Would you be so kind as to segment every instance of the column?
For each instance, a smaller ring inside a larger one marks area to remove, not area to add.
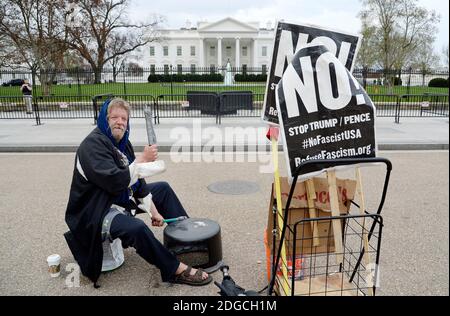
[[[256,37],[253,41],[253,67],[256,69],[258,66],[258,49],[257,40]]]
[[[218,44],[217,59],[218,60],[217,65],[218,68],[222,68],[223,64],[222,66],[222,38],[219,37],[217,40],[218,40]]]
[[[237,68],[241,67],[240,66],[240,39],[238,36],[235,40],[236,49],[235,66]]]
[[[202,68],[204,67],[204,39],[202,38],[200,38],[199,53],[198,51],[199,61],[199,67]]]

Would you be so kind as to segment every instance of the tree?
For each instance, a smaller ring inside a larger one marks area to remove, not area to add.
[[[429,43],[424,42],[417,48],[417,52],[414,56],[410,63],[413,68],[419,69],[422,75],[422,86],[425,86],[425,79],[426,75],[430,73],[433,68],[437,68],[439,65],[439,57],[433,50],[433,46]]]
[[[48,70],[60,67],[63,61],[63,54],[65,50],[65,44],[58,39],[64,36],[63,20],[58,13],[63,5],[62,0],[2,0],[0,7],[0,32],[5,39],[14,47],[13,56],[9,60],[10,65],[25,66],[33,73],[33,81],[36,73],[43,88],[44,94],[49,94],[52,83],[56,73]]]
[[[356,64],[361,68],[362,72],[363,86],[366,88],[367,83],[368,71],[376,66],[378,58],[378,51],[376,48],[375,50],[377,37],[376,36],[376,28],[370,25],[367,20],[367,17],[364,13],[361,17],[362,26],[361,24],[361,33],[362,37],[361,44],[357,57]]]
[[[442,53],[444,62],[444,66],[445,66],[448,72],[449,66],[449,46],[448,44],[442,48]]]
[[[75,51],[67,50],[64,55],[64,64],[66,72],[65,74],[69,80],[68,79],[69,84],[76,83],[78,84],[83,83],[88,83],[94,80],[92,78],[92,73],[89,66],[81,56]]]
[[[127,56],[124,54],[120,55],[115,53],[122,51],[126,47],[127,39],[125,35],[115,34],[110,42],[107,47],[109,55],[114,56],[114,57],[110,59],[110,63],[112,67],[113,78],[113,82],[116,82],[117,80],[118,71],[123,68],[124,68]]]
[[[69,48],[78,52],[86,61],[91,67],[94,73],[94,83],[101,83],[101,73],[105,64],[138,48],[143,46],[156,39],[158,35],[157,26],[162,21],[161,17],[153,16],[151,22],[141,23],[132,23],[128,21],[126,11],[129,0],[66,0],[68,4],[67,19],[66,27],[68,35],[66,42]]]
[[[429,11],[424,8],[418,6],[410,0],[405,0],[400,2],[400,10],[398,22],[398,33],[395,47],[398,46],[399,52],[394,57],[394,68],[401,69],[408,60],[415,59],[417,54],[421,54],[420,48],[432,48],[435,40],[435,34],[437,34],[437,26],[436,26],[440,19],[438,14],[433,11]]]
[[[8,37],[3,34],[0,34],[0,68],[9,67],[14,66],[12,65],[16,64],[15,60],[15,56],[16,56],[13,44]]]
[[[375,26],[370,25],[367,15],[363,13],[360,15],[362,24],[361,29],[362,41],[357,58],[357,65],[363,68],[371,68],[375,66],[377,62],[378,58],[378,51],[376,48],[375,50],[377,38],[376,34],[377,30]]]
[[[429,11],[417,5],[417,0],[361,0],[363,4],[363,10],[359,13],[371,27],[375,27],[375,36],[374,49],[379,50],[378,62],[388,75],[392,79],[394,75],[393,70],[399,70],[404,66],[406,61],[413,59],[418,47],[424,42],[433,43],[435,39],[436,25],[439,21],[439,16],[433,11]],[[386,81],[392,83],[391,79]],[[368,21],[372,21],[371,25]]]

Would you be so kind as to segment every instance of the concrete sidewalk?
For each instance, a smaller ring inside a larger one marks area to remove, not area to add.
[[[190,151],[198,151],[202,149],[214,147],[214,151],[269,151],[269,143],[265,137],[267,126],[260,118],[224,118],[221,125],[216,125],[214,118],[193,119],[189,118],[175,118],[171,119],[161,119],[161,123],[155,127],[160,152],[178,150],[182,147]],[[0,152],[73,152],[88,133],[94,128],[93,119],[69,119],[43,120],[43,125],[37,126],[34,120],[19,120],[0,120]],[[376,133],[379,150],[437,150],[448,149],[449,141],[449,118],[401,118],[400,124],[394,123],[394,118],[376,118]],[[138,150],[147,143],[146,128],[144,118],[131,119],[131,131],[130,140]]]

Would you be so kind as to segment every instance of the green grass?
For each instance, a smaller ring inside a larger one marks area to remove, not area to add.
[[[130,94],[140,94],[157,96],[164,94],[186,94],[187,91],[211,91],[215,92],[230,91],[242,91],[247,90],[251,91],[255,94],[265,94],[265,83],[244,83],[234,86],[224,86],[219,83],[206,83],[196,82],[194,83],[162,83],[111,83],[93,84],[71,85],[54,85],[51,89],[51,95],[60,96],[75,96],[79,95],[92,96],[102,94],[112,93],[117,95]],[[409,94],[422,94],[426,93],[437,94],[449,94],[449,88],[433,88],[417,86],[411,87],[395,86],[391,88],[384,86],[371,86],[366,87],[369,94],[394,94],[398,95]],[[21,96],[20,87],[0,87],[0,96]],[[42,87],[38,86],[34,88],[34,95],[43,95]]]
[[[264,94],[265,90],[265,83],[259,83],[258,87],[253,84],[244,84],[237,86],[221,86],[221,83],[173,83],[172,85],[169,83],[129,83],[125,84],[121,83],[112,83],[73,85],[55,85],[51,87],[51,95],[63,95],[67,96],[84,95],[94,96],[100,94],[113,93],[118,95],[129,94],[141,94],[157,96],[164,94],[186,94],[187,91],[210,91],[217,92],[235,90],[249,90],[256,94]],[[0,96],[22,96],[19,87],[0,87]],[[44,95],[40,86],[34,87],[34,95]]]
[[[437,88],[431,87],[413,86],[409,87],[401,86],[395,86],[391,88],[385,86],[381,86],[375,85],[373,86],[367,86],[367,93],[373,95],[380,94],[384,95],[389,94],[401,95],[410,94],[417,94],[421,95],[426,93],[431,94],[449,94],[449,88]]]

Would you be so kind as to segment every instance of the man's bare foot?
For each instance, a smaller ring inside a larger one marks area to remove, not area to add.
[[[181,262],[180,262],[179,266],[176,271],[175,274],[178,275],[180,274],[188,268],[189,267],[185,264]],[[208,278],[208,274],[205,272],[203,272],[202,275],[202,279],[204,280]],[[192,268],[189,274],[192,275],[194,275],[197,271],[197,269]]]

